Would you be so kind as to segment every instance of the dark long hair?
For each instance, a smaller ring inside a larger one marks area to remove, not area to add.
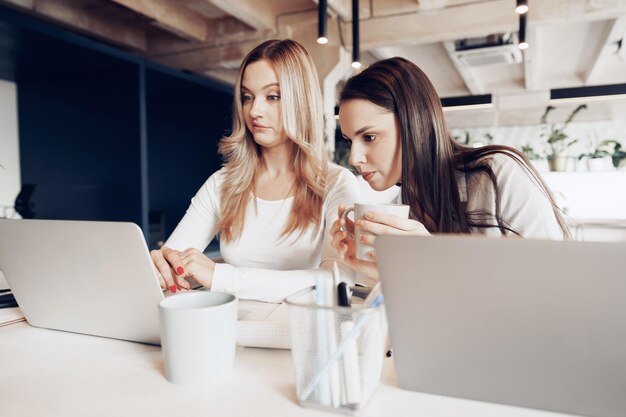
[[[492,145],[475,148],[464,146],[457,142],[448,130],[439,97],[434,87],[422,70],[406,59],[396,57],[377,62],[348,80],[340,96],[340,102],[352,99],[364,99],[390,111],[395,115],[399,124],[402,147],[402,201],[411,207],[411,217],[423,222],[428,218],[433,220],[431,225],[425,224],[434,233],[469,233],[472,228],[499,228],[502,234],[511,233],[520,234],[502,219],[500,207],[501,193],[494,173],[490,165],[491,157],[496,154],[505,154],[523,167],[552,204],[554,214],[561,228],[564,238],[571,238],[570,233],[561,211],[556,204],[552,194],[536,170],[522,153],[508,146]],[[495,213],[479,212],[466,212],[460,198],[456,176],[458,172],[482,172],[490,178],[495,191]]]

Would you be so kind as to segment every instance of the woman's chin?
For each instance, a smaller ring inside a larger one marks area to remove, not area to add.
[[[391,187],[391,185],[388,185],[383,183],[379,181],[368,181],[369,186],[374,190],[377,191],[384,191]]]

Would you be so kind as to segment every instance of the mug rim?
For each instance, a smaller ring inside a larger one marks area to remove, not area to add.
[[[354,206],[359,205],[364,206],[362,205],[382,206],[395,206],[399,207],[408,206],[407,204],[394,203],[374,202],[356,202],[352,205]]]
[[[199,291],[194,291],[172,295],[163,299],[159,303],[159,308],[163,310],[169,310],[186,311],[195,310],[199,311],[218,308],[223,306],[227,306],[232,303],[236,302],[237,299],[235,295],[229,293],[214,291],[209,291],[201,290]],[[169,305],[174,303],[181,302],[181,298],[191,298],[204,297],[212,299],[219,297],[223,297],[224,301],[214,305],[198,307],[179,305]]]

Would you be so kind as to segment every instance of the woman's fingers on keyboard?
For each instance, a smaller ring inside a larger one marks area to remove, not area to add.
[[[174,281],[171,267],[163,252],[163,249],[159,250],[155,250],[151,251],[151,257],[160,277],[161,284],[163,289],[168,289],[172,292],[176,292],[177,285]]]

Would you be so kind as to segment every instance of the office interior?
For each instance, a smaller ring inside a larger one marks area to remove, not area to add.
[[[364,66],[384,58],[402,56],[414,62],[428,74],[440,94],[449,126],[457,140],[477,147],[494,142],[523,150],[543,176],[561,206],[567,212],[575,240],[617,242],[626,240],[626,4],[619,0],[529,0],[529,9],[523,20],[514,12],[516,2],[507,0],[292,0],[238,1],[184,0],[0,0],[0,218],[129,221],[140,225],[149,248],[158,248],[174,229],[200,185],[222,165],[216,148],[220,138],[230,130],[234,79],[244,54],[265,39],[294,38],[312,53],[324,98],[327,149],[338,163],[347,165],[347,151],[338,133],[336,95],[344,80],[356,71],[354,61]],[[563,127],[571,144],[558,168],[551,166],[550,127]],[[443,406],[449,415],[500,415],[500,407],[456,403]],[[417,401],[386,387],[383,390],[389,402],[376,399],[368,413],[383,412],[394,397],[407,402]],[[360,180],[364,199],[388,202],[397,193],[397,188],[378,194]],[[283,406],[285,416],[293,400],[280,397],[275,391],[286,390],[288,374],[277,377],[277,387],[268,394],[274,401],[291,401]],[[329,5],[324,29],[328,43],[320,44],[319,3]],[[259,352],[247,351],[242,361],[251,366],[263,355]],[[273,356],[264,367],[285,366],[286,357]],[[359,38],[353,37],[354,6],[358,5]],[[441,406],[437,399],[422,398],[433,410]],[[63,341],[53,340],[53,351],[61,354]],[[88,350],[88,344],[75,339],[76,346]],[[548,106],[554,106],[547,119],[541,122]],[[132,348],[118,350],[120,354],[133,354]],[[207,250],[213,252],[219,249],[214,241]],[[576,108],[586,106],[568,122]],[[261,395],[243,390],[258,401]],[[196,404],[194,413],[206,411]],[[109,357],[103,363],[116,367]],[[246,372],[246,381],[257,377]],[[537,410],[527,415],[544,416]],[[405,411],[395,403],[395,412]]]

